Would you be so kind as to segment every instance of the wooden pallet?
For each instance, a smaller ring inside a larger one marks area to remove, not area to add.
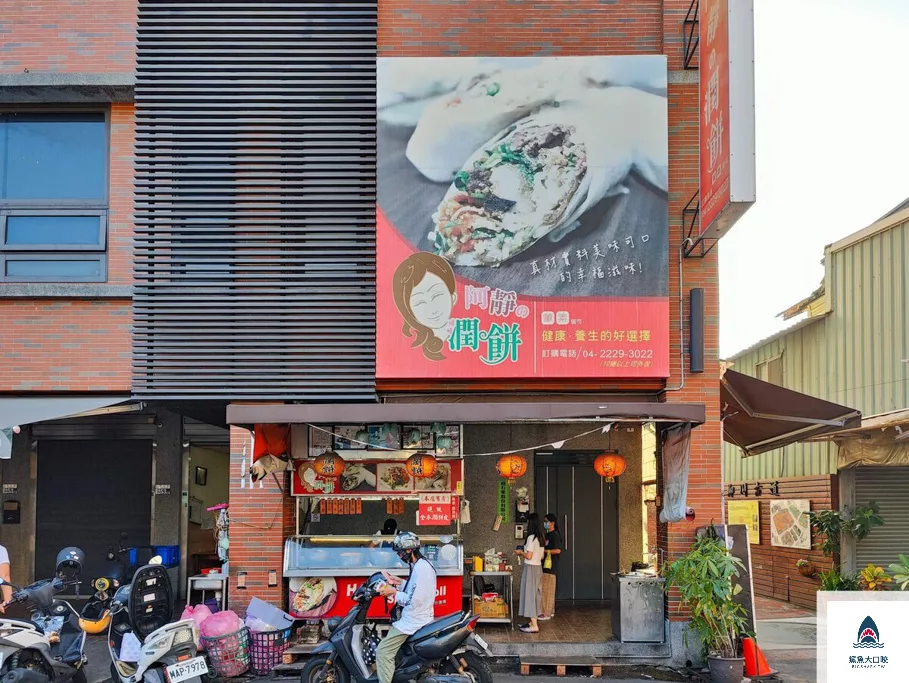
[[[303,659],[307,658],[318,645],[319,644],[295,644],[283,652],[283,659],[282,663],[285,665],[291,665]]]
[[[555,668],[557,676],[565,676],[568,668],[583,668],[588,669],[593,677],[602,677],[603,663],[595,658],[579,656],[575,657],[569,656],[535,657],[523,656],[519,658],[521,675],[529,676],[531,667],[546,667]]]

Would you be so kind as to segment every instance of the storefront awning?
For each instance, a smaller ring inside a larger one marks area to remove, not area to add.
[[[861,415],[860,411],[794,391],[727,369],[721,380],[721,404],[724,440],[740,447],[746,456],[756,455],[819,435],[855,427],[861,425]]]
[[[121,395],[106,395],[102,396],[60,397],[32,397],[12,396],[0,397],[0,459],[10,458],[10,453],[13,427],[62,418],[71,417],[114,406],[129,400],[129,396]]]
[[[579,421],[588,420],[618,420],[652,422],[670,422],[700,424],[705,421],[705,408],[704,404],[640,402],[611,402],[607,403],[553,402],[502,403],[437,402],[431,403],[311,404],[232,404],[227,407],[228,424],[247,425],[266,423],[289,424],[311,423],[315,424],[418,423],[444,422],[461,424],[480,423]]]
[[[22,426],[33,423],[75,416],[92,411],[113,406],[128,401],[130,397],[126,395],[100,395],[102,396],[50,397],[32,397],[14,396],[0,397],[0,428],[18,425]]]

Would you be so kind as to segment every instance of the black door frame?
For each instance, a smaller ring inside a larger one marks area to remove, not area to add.
[[[542,483],[538,475],[542,470],[552,467],[560,467],[572,468],[573,474],[577,467],[589,466],[593,475],[593,463],[596,457],[603,453],[602,449],[579,449],[562,451],[538,451],[534,453],[534,485],[535,507],[539,509],[544,502],[536,495]],[[573,551],[575,545],[575,513],[574,486],[572,486],[572,522],[571,529],[563,528],[563,542],[572,549],[571,561],[572,571],[572,588],[573,596],[575,591],[574,572],[576,561]],[[616,571],[620,570],[620,549],[619,540],[620,518],[620,496],[619,479],[609,486],[616,486],[614,525],[613,532],[615,543]],[[612,599],[612,586],[608,583],[604,542],[601,553],[602,557],[602,580],[601,599],[608,601]],[[544,488],[547,492],[546,506],[548,504],[549,481],[548,477]],[[601,529],[605,529],[607,522],[605,517],[601,517],[602,521]],[[601,505],[601,515],[605,514],[605,507]],[[601,481],[601,486],[606,485]]]

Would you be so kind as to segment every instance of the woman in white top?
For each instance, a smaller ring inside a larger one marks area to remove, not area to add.
[[[545,540],[545,534],[538,513],[533,513],[528,516],[527,527],[529,532],[523,548],[516,551],[517,555],[525,559],[525,565],[523,569],[519,605],[519,614],[529,619],[529,623],[519,628],[524,633],[538,633],[539,629],[537,620],[542,611],[542,562],[544,554]]]

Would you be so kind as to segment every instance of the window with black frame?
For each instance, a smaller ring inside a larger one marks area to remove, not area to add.
[[[0,112],[0,282],[104,282],[107,278],[108,175],[108,124],[105,112],[54,113],[23,111],[19,112]]]

